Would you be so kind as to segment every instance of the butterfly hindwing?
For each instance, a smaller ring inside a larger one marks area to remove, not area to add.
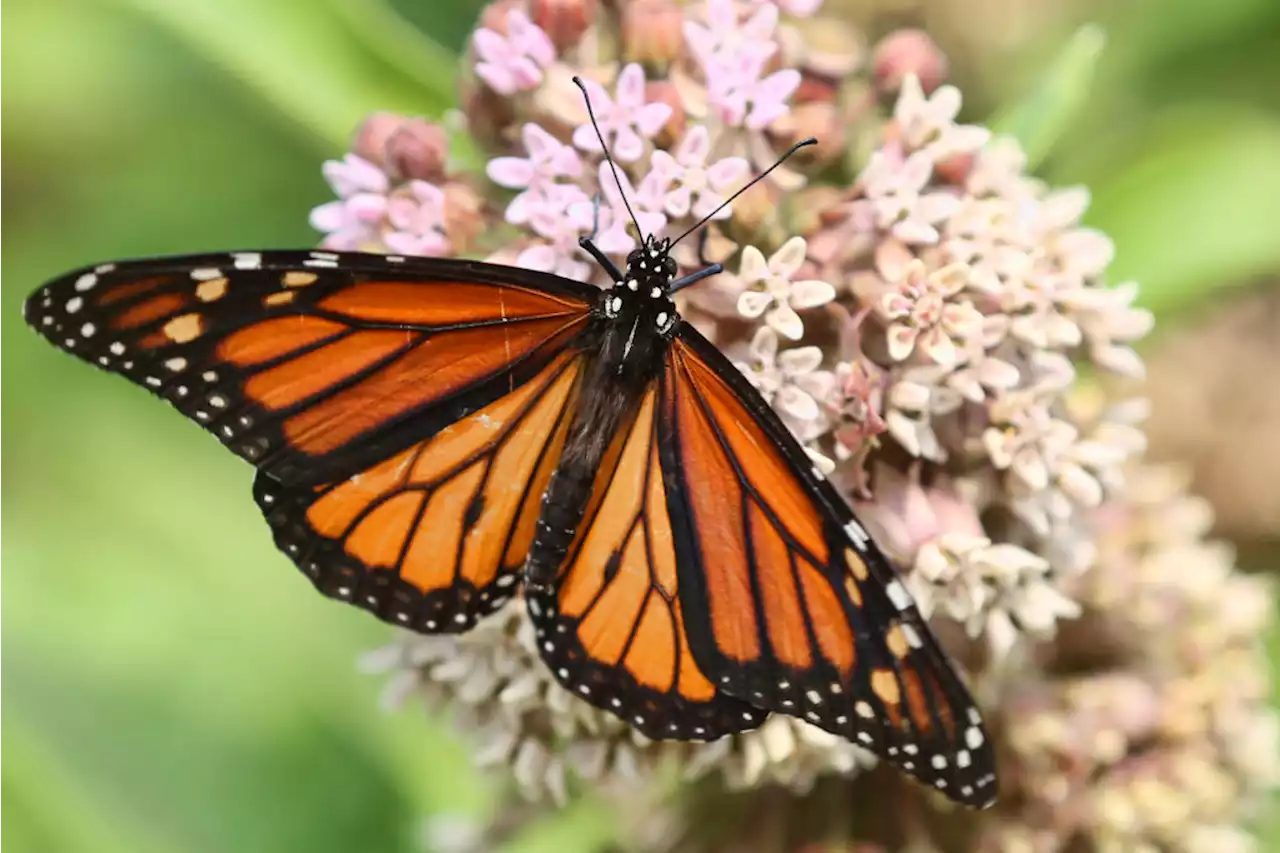
[[[592,496],[567,557],[553,584],[525,590],[541,656],[563,686],[583,699],[618,716],[649,737],[705,740],[758,726],[768,713],[718,691],[692,658],[680,603],[676,559],[658,455],[657,384],[645,393],[635,413],[612,440],[597,473]]]
[[[679,571],[680,597],[694,659],[718,689],[758,707],[794,715],[872,750],[923,782],[969,805],[985,805],[995,797],[994,756],[975,704],[903,586],[837,493],[821,478],[785,427],[716,348],[686,325],[668,352],[659,405],[658,442]]]
[[[60,349],[150,389],[218,437],[231,450],[283,482],[312,485],[330,482],[385,460],[529,380],[584,330],[597,292],[592,287],[547,274],[466,261],[342,253],[283,251],[212,254],[108,264],[63,275],[32,295],[24,306],[28,323]]]
[[[539,514],[541,498],[560,455],[577,397],[583,357],[574,351],[559,355],[537,375],[501,398],[367,470],[325,487],[285,486],[261,471],[254,485],[255,498],[271,526],[277,544],[324,594],[354,603],[392,623],[424,633],[463,632],[474,626],[476,619],[499,608],[514,595]]]

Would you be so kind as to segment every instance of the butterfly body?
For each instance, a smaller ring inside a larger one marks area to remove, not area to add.
[[[541,587],[551,583],[568,550],[592,492],[597,472],[612,439],[636,412],[646,390],[660,374],[667,351],[680,318],[668,291],[676,268],[665,249],[652,239],[629,255],[626,267],[612,287],[601,293],[593,319],[582,344],[591,366],[584,376],[578,404],[559,463],[550,481],[525,571],[525,584]]]
[[[974,703],[898,577],[839,495],[755,389],[712,344],[679,318],[670,294],[707,273],[675,280],[667,243],[647,240],[606,290],[540,272],[469,261],[321,252],[243,252],[125,262],[74,271],[37,290],[24,306],[29,324],[59,349],[130,380],[169,402],[258,469],[252,490],[277,546],[323,594],[361,607],[392,624],[427,634],[463,632],[520,596],[544,662],[564,688],[654,738],[709,739],[758,726],[771,712],[790,714],[857,743],[963,804],[988,805],[995,796],[994,755]]]

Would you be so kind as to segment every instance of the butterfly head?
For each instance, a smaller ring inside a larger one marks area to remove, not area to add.
[[[623,276],[604,297],[604,314],[610,319],[630,327],[636,324],[649,326],[661,336],[668,336],[674,329],[678,319],[675,305],[670,296],[670,286],[678,268],[670,253],[671,241],[667,238],[657,238],[651,235],[646,237],[642,245],[629,253]]]

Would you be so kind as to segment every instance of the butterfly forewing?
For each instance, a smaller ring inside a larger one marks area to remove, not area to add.
[[[285,483],[328,483],[386,459],[529,380],[584,331],[594,298],[594,288],[550,275],[472,262],[316,252],[244,252],[129,262],[81,270],[60,278],[33,294],[24,308],[28,322],[56,346],[104,369],[121,374],[161,396],[218,437],[231,450]]]
[[[801,449],[718,351],[687,326],[668,353],[659,409],[658,438],[681,584],[680,598],[694,659],[719,689],[759,707],[794,715],[873,750],[923,782],[970,806],[988,804],[995,796],[994,756],[976,707],[903,586],[837,494],[811,470]]]

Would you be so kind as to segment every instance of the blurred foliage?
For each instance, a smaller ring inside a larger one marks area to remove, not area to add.
[[[321,599],[277,557],[249,496],[250,470],[151,400],[42,346],[21,326],[20,301],[41,280],[76,265],[106,258],[188,251],[310,244],[305,212],[328,196],[317,163],[340,152],[359,117],[376,107],[438,116],[451,103],[455,56],[476,13],[473,3],[360,0],[23,0],[9,5],[4,41],[3,153],[8,169],[0,314],[8,420],[5,424],[3,662],[4,820],[13,849],[34,851],[419,850],[421,821],[430,814],[478,813],[492,807],[497,794],[469,768],[464,748],[420,713],[379,714],[376,680],[357,675],[352,660],[387,637],[385,629],[363,615]],[[1185,311],[1225,287],[1280,270],[1280,245],[1270,208],[1280,193],[1280,54],[1268,47],[1280,33],[1280,7],[1271,0],[1170,0],[1065,14],[1099,21],[1103,29],[1048,31],[1009,75],[973,75],[1003,81],[972,102],[1010,104],[997,112],[1001,127],[1024,137],[1051,181],[1089,184],[1096,199],[1089,219],[1117,241],[1116,276],[1140,278],[1147,304],[1163,313]],[[592,848],[609,834],[608,820],[588,802],[524,834],[515,846],[532,850]],[[1273,816],[1267,831],[1280,849],[1280,824]]]

